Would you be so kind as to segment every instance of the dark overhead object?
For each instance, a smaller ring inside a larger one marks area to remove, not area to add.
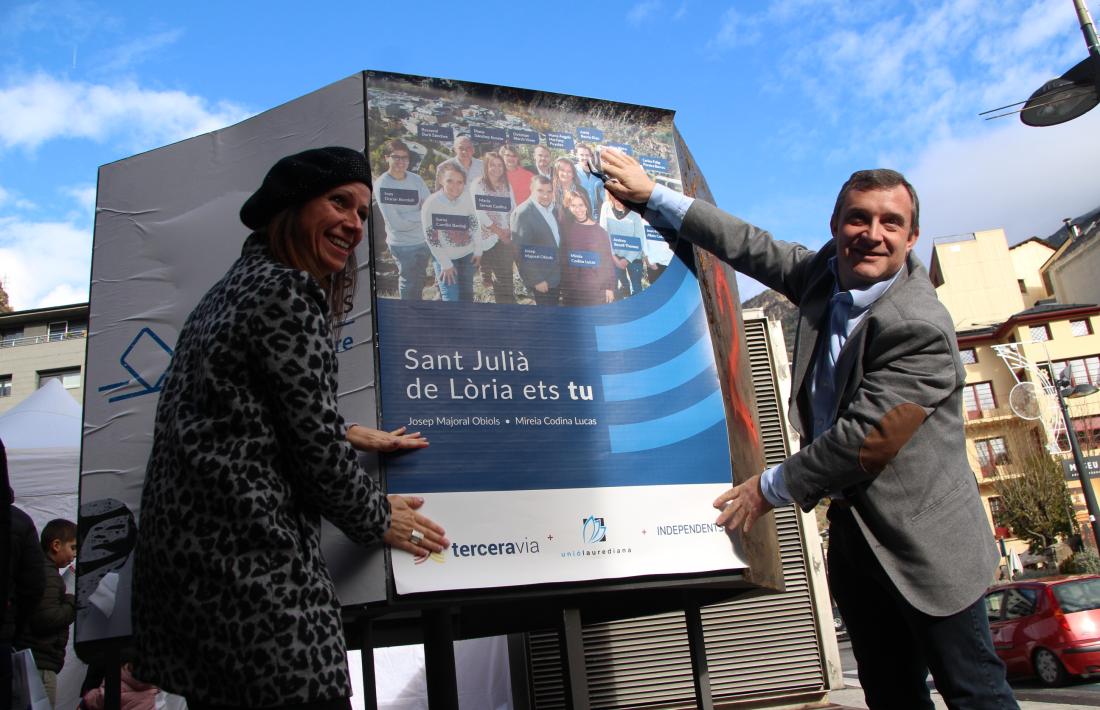
[[[1020,112],[1021,121],[1027,125],[1037,127],[1053,126],[1076,118],[1084,114],[1100,103],[1100,58],[1090,55],[1060,77],[1047,82],[1032,94]]]

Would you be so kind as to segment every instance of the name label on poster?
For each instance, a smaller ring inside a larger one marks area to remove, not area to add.
[[[633,155],[634,152],[631,146],[627,144],[616,142],[606,142],[604,146],[614,148],[619,150],[627,155]]]
[[[642,248],[641,238],[637,237],[613,234],[611,237],[612,249],[618,251],[640,251]]]
[[[571,250],[568,255],[569,259],[569,264],[572,266],[586,268],[595,268],[599,266],[600,258],[598,252],[583,250]]]
[[[668,174],[669,162],[665,159],[653,156],[641,156],[639,160],[640,164],[647,170]]]
[[[577,130],[577,134],[580,140],[588,142],[602,142],[604,135],[603,131],[593,127],[579,127]]]
[[[382,204],[409,205],[415,205],[419,204],[419,192],[414,189],[403,189],[382,187],[379,191],[379,199]]]
[[[432,225],[435,229],[458,230],[468,230],[470,226],[468,216],[462,215],[436,214],[432,213]]]
[[[535,131],[520,129],[507,129],[508,142],[515,144],[538,145],[540,141],[539,133]]]
[[[454,140],[453,128],[449,127],[442,127],[429,124],[418,124],[418,137],[425,139],[440,141],[451,142]]]
[[[485,194],[475,194],[475,207],[479,210],[497,212],[507,212],[511,211],[512,207],[511,199],[506,196],[496,196]]]
[[[505,133],[504,129],[476,126],[470,126],[472,140],[479,142],[500,143],[505,143]]]
[[[546,134],[548,147],[570,151],[574,150],[574,139],[569,133],[549,132]]]
[[[522,250],[522,258],[524,261],[539,262],[553,262],[556,258],[556,248],[545,246],[523,245]]]
[[[665,242],[664,238],[657,229],[649,225],[644,225],[645,233],[646,237],[648,240]]]

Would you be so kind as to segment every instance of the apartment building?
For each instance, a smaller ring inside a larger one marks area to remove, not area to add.
[[[85,348],[88,325],[89,303],[27,310],[0,314],[0,414],[6,412],[50,379],[59,379],[79,404],[83,402]]]
[[[1100,307],[1094,303],[1062,303],[1053,298],[1044,279],[1044,270],[1062,246],[1036,237],[1009,248],[1004,231],[999,229],[935,239],[930,274],[938,295],[955,320],[960,352],[968,376],[963,401],[968,452],[990,520],[998,536],[1006,539],[1012,549],[1023,552],[1027,544],[1012,538],[999,519],[1003,505],[992,484],[999,476],[1010,474],[1015,457],[1024,455],[1023,447],[1045,447],[1055,450],[1055,458],[1071,460],[1066,433],[1041,421],[1023,421],[1009,406],[1010,394],[1019,381],[1034,380],[1036,376],[1018,362],[1010,363],[1001,357],[994,346],[1015,344],[1019,354],[1049,375],[1067,371],[1073,384],[1088,383],[1100,386]],[[1100,395],[1069,401],[1070,416],[1086,457],[1100,453]],[[1066,478],[1078,521],[1088,520],[1079,480]],[[1093,479],[1093,486],[1100,496],[1100,481]]]

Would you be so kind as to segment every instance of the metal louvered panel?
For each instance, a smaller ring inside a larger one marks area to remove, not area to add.
[[[791,506],[775,511],[786,592],[716,605],[701,610],[713,700],[722,704],[744,704],[765,701],[772,705],[825,690],[824,656],[819,637],[804,550],[800,514]],[[583,631],[589,697],[592,708],[696,708],[693,680],[683,613],[674,613],[586,626]],[[780,397],[765,320],[748,320],[744,324],[766,465],[780,463],[789,453],[781,412],[787,405]],[[554,632],[528,633],[531,707],[542,710],[565,707],[558,637]]]

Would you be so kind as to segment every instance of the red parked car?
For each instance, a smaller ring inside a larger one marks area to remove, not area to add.
[[[1080,575],[1023,580],[995,586],[986,592],[985,601],[995,650],[1006,664],[1009,675],[1036,675],[1046,686],[1064,685],[1069,675],[1086,676],[1100,674],[1100,575]]]

